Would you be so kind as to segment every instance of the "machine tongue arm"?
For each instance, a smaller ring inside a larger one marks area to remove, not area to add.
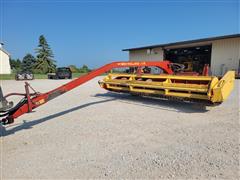
[[[100,75],[114,68],[129,67],[155,66],[161,68],[167,74],[173,74],[173,72],[171,68],[171,63],[168,61],[157,61],[153,62],[115,62],[108,64],[90,72],[90,73],[80,77],[71,81],[66,84],[59,87],[46,93],[42,93],[33,92],[35,93],[30,93],[31,86],[27,83],[25,85],[26,94],[14,93],[12,93],[5,96],[4,97],[1,90],[0,92],[0,117],[4,118],[0,121],[4,124],[9,124],[14,122],[14,119],[28,112],[31,112],[33,108],[34,109],[59,96],[64,93],[69,91],[94,78],[95,77]],[[24,97],[16,106],[12,107],[13,105],[10,101],[10,103],[7,102],[6,97],[11,96],[13,95],[19,95],[24,96]]]

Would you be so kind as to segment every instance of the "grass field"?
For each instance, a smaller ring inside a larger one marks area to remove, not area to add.
[[[1,74],[0,76],[0,80],[11,80],[15,79],[15,74]],[[47,74],[34,74],[34,78],[37,79],[47,79]],[[86,73],[73,73],[72,76],[74,78],[84,75]]]

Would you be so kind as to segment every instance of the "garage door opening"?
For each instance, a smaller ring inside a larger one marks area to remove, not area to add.
[[[171,62],[184,64],[185,66],[185,70],[186,72],[190,71],[194,71],[200,73],[202,73],[204,65],[207,64],[211,65],[211,55],[212,45],[207,45],[203,46],[200,46],[184,48],[168,49],[164,49],[164,56],[166,60],[170,60]]]

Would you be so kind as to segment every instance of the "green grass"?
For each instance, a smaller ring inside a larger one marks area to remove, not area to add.
[[[15,74],[0,74],[0,80],[8,80],[15,79]]]
[[[34,74],[34,78],[37,79],[47,79],[47,74]]]
[[[12,74],[1,74],[0,76],[0,80],[13,80],[15,79],[15,75],[14,73]],[[47,74],[34,74],[34,78],[37,79],[47,79]],[[72,76],[74,78],[76,78],[85,74],[87,73],[73,73]]]
[[[72,78],[76,78],[86,74],[87,73],[72,73]]]

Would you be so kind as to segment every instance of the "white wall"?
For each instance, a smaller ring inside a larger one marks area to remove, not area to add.
[[[10,74],[11,72],[10,64],[9,59],[9,55],[6,53],[1,49],[0,50],[0,74]]]
[[[129,51],[129,61],[158,61],[163,60],[163,52],[162,48],[154,48],[153,50],[152,48],[151,54],[147,53],[147,49],[137,50],[133,50]]]
[[[211,66],[211,70],[214,75],[223,75],[226,71],[230,70],[234,70],[237,71],[238,69],[240,57],[240,38],[233,38],[231,39],[217,40],[212,42],[212,47]]]

